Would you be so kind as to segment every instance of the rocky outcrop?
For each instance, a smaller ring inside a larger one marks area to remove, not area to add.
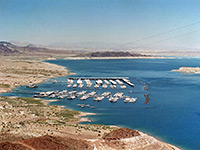
[[[91,150],[93,149],[86,141],[78,139],[65,138],[57,137],[46,135],[47,136],[37,137],[36,137],[24,140],[12,142],[8,142],[0,143],[0,149],[3,150]]]
[[[113,131],[109,133],[103,137],[105,140],[117,140],[126,138],[135,137],[133,136],[138,136],[140,135],[138,131],[129,129],[130,128],[120,128],[118,129]]]
[[[4,54],[3,55],[10,53],[20,53],[18,52],[20,51],[16,50],[16,47],[10,43],[8,42],[6,42],[0,41],[0,54]]]
[[[82,140],[67,138],[55,137],[47,135],[46,136],[40,137],[31,138],[26,140],[21,141],[21,143],[25,143],[23,144],[28,145],[36,150],[69,150],[79,150],[77,149],[84,150],[92,150],[92,148],[86,141]]]
[[[4,142],[2,143],[0,143],[0,149],[3,150],[31,150],[31,149],[23,145],[18,143]]]

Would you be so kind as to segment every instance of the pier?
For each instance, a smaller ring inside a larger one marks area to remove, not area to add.
[[[129,85],[133,87],[134,87],[134,84],[129,81],[129,79],[125,78],[122,79],[122,80]]]
[[[129,77],[69,77],[68,79],[76,80],[80,79],[81,80],[87,80],[85,79],[90,80],[100,80],[98,79],[103,80],[115,80],[119,79],[117,80],[129,79]]]
[[[124,88],[124,90],[128,86],[134,87],[135,85],[130,81],[128,77],[68,77],[66,81],[62,81],[50,80],[48,81],[57,82],[63,82],[68,84],[67,87],[71,89],[60,91],[52,91],[40,92],[34,93],[33,97],[35,97],[46,98],[44,97],[51,98],[63,99],[65,98],[69,100],[80,99],[78,100],[84,101],[91,98],[95,101],[99,102],[105,99],[113,103],[115,103],[119,100],[123,100],[124,103],[135,103],[137,99],[137,97],[133,97],[133,94],[130,95],[125,95],[128,93],[119,92],[117,88]],[[104,89],[109,88],[116,89],[117,92],[115,93],[107,91],[102,92],[104,93],[99,93],[95,90],[91,91],[91,87],[94,88],[101,90],[103,87]],[[149,95],[149,93],[145,93],[144,95],[145,99],[144,104],[148,104],[150,100]],[[144,90],[148,92],[148,85],[142,81],[136,78],[136,80],[143,84],[145,86]],[[80,89],[84,87],[84,86],[89,90],[85,90],[79,91],[81,90],[72,90],[74,88],[78,88]],[[135,92],[134,93],[134,94],[138,94],[139,92]],[[132,91],[128,92],[132,94]],[[142,93],[140,91],[141,95],[143,92]]]
[[[127,77],[70,77],[66,80],[69,82],[67,82],[69,87],[71,87],[71,86],[75,88],[78,84],[79,89],[80,87],[81,89],[84,85],[83,81],[85,81],[88,88],[92,86],[92,84],[91,80],[94,80],[96,84],[94,86],[95,88],[99,88],[101,85],[103,88],[107,88],[110,83],[110,85],[111,88],[116,88],[118,83],[120,85],[118,86],[125,89],[126,87],[125,83],[132,87],[134,87],[134,84],[130,82],[129,78]],[[75,82],[76,80],[76,84],[72,86],[73,82]]]

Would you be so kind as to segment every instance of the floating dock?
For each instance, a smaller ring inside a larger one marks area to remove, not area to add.
[[[129,81],[129,79],[125,78],[121,80],[125,81],[124,82],[133,87],[134,87],[134,84]]]
[[[130,82],[129,78],[127,77],[70,77],[67,79],[68,83],[70,83],[75,80],[77,80],[77,84],[83,84],[82,80],[83,81],[85,81],[88,87],[91,87],[92,86],[92,82],[89,80],[95,80],[96,83],[95,88],[98,88],[99,86],[104,85],[104,88],[106,88],[105,84],[108,84],[112,83],[110,84],[115,85],[119,84],[122,88],[126,88],[127,87],[123,84],[125,83],[129,85],[130,86],[134,87],[134,84]],[[103,80],[106,83],[104,84],[103,85]]]
[[[78,80],[78,79],[83,80],[87,79],[90,80],[115,80],[119,79],[117,80],[129,79],[129,77],[70,77],[67,79]]]

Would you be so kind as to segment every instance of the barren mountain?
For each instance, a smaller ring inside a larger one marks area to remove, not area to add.
[[[17,46],[14,45],[8,42],[6,42],[0,41],[0,54],[4,54],[2,55],[6,54],[11,53],[19,53],[18,49],[17,51]]]
[[[148,55],[144,55],[137,53],[122,52],[113,52],[109,51],[106,51],[102,52],[97,52],[85,53],[78,56],[81,57],[145,57]]]
[[[35,45],[30,44],[26,46],[18,46],[11,43],[10,42],[0,41],[0,54],[3,55],[23,54],[38,52],[44,52],[48,50],[48,49],[37,47],[33,46]]]

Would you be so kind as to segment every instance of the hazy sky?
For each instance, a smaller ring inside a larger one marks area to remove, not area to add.
[[[39,44],[48,44],[62,42],[70,43],[71,42],[94,42],[117,43],[128,46],[139,47],[174,48],[178,47],[183,48],[200,48],[200,0],[0,0],[0,40],[12,41],[29,42]],[[147,37],[179,28],[180,26],[182,28],[171,32],[150,38]],[[148,38],[145,40],[140,40],[140,39]]]

